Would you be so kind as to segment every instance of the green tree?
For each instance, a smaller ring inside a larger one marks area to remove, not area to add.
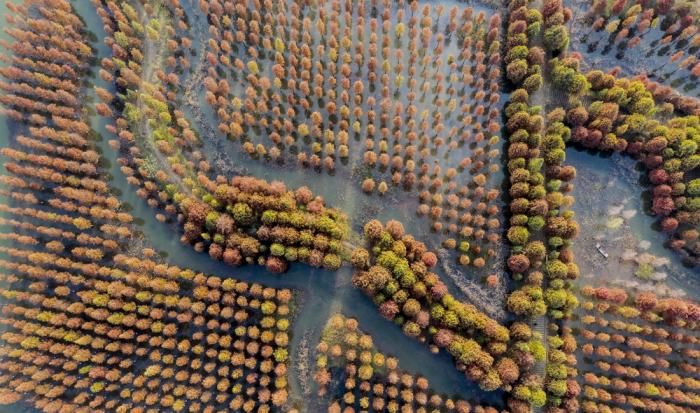
[[[569,37],[568,32],[565,26],[561,25],[556,25],[549,28],[545,30],[544,35],[544,43],[548,50],[555,52],[562,51],[568,47],[569,41]]]
[[[237,203],[233,205],[230,211],[237,225],[246,226],[252,225],[254,221],[253,210],[248,204],[244,203]]]
[[[512,226],[507,233],[507,237],[510,242],[514,245],[523,245],[528,242],[529,236],[529,232],[527,228],[520,226]]]

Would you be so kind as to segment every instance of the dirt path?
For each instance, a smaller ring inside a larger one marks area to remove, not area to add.
[[[530,320],[529,325],[533,332],[539,333],[541,343],[545,349],[545,359],[537,362],[535,366],[535,373],[540,376],[543,382],[546,378],[546,367],[548,356],[547,326],[549,322],[549,317],[546,315]],[[543,115],[547,113],[547,103],[552,102],[553,97],[549,73],[545,62],[545,67],[542,68],[543,85],[535,93],[530,95],[531,103],[535,106],[541,106]],[[542,48],[545,50],[543,42],[543,30],[540,35],[533,41],[534,45]],[[544,6],[542,0],[536,0],[531,3],[529,7],[539,10]],[[533,239],[542,241],[546,243],[546,237],[542,231],[537,231]],[[543,412],[543,408],[533,408],[534,413],[539,413]],[[546,284],[542,286],[546,289]]]

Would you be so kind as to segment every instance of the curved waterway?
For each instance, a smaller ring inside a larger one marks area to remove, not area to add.
[[[426,345],[405,336],[399,327],[381,317],[371,300],[351,284],[352,269],[346,266],[335,273],[295,263],[285,275],[274,275],[257,266],[230,267],[180,243],[178,226],[157,222],[155,213],[127,182],[107,141],[113,137],[104,129],[107,121],[92,113],[91,124],[101,137],[97,144],[103,155],[104,166],[110,175],[110,185],[118,190],[118,198],[130,207],[131,214],[138,219],[144,243],[133,248],[152,247],[163,253],[166,263],[205,273],[258,283],[277,288],[290,288],[296,292],[294,320],[292,326],[290,346],[290,396],[308,410],[316,411],[315,397],[306,393],[313,368],[314,348],[330,315],[338,311],[358,319],[360,328],[372,336],[378,349],[399,358],[401,369],[427,377],[435,391],[463,399],[497,405],[502,404],[500,392],[484,393],[460,374],[447,354],[430,354]],[[670,290],[682,290],[697,298],[700,284],[696,271],[683,266],[676,254],[664,248],[665,235],[654,229],[655,218],[646,213],[640,178],[644,173],[636,169],[636,161],[626,157],[593,155],[583,151],[569,150],[567,161],[579,170],[573,195],[577,198],[574,208],[581,226],[581,234],[575,242],[576,256],[581,267],[582,283],[598,284],[620,280],[646,285],[635,278],[636,265],[621,258],[625,251],[636,250],[638,254],[646,253],[668,260],[659,270],[667,275],[665,283]],[[336,176],[288,166],[273,166],[266,162],[251,159],[241,152],[239,145],[226,141],[213,126],[218,123],[196,88],[194,95],[198,104],[182,106],[203,138],[205,154],[215,160],[218,153],[225,162],[222,170],[247,174],[266,179],[283,181],[291,188],[306,185],[325,198],[329,205],[339,207],[348,213],[354,231],[359,232],[363,223],[369,218],[401,220],[408,232],[435,248],[439,239],[428,232],[428,221],[416,218],[417,199],[399,191],[391,191],[383,198],[369,197],[361,192],[354,173],[359,151],[352,155],[348,165],[339,166]],[[113,91],[112,86],[98,78],[99,60],[111,54],[102,40],[106,34],[92,4],[87,0],[75,0],[73,4],[95,37],[98,64],[92,68],[89,83]],[[196,67],[204,52],[208,25],[194,0],[185,7],[193,29],[192,36],[197,55],[192,57],[192,67]],[[0,145],[7,145],[11,132],[4,118],[0,117]],[[452,293],[461,298],[467,295],[440,269]],[[12,406],[12,412],[36,410],[31,405]],[[479,277],[469,266],[460,276],[473,279]],[[615,217],[623,217],[620,226],[611,229],[609,223]],[[598,243],[610,256],[606,259],[595,249]],[[90,87],[86,101],[95,102],[94,90]],[[198,75],[194,70],[185,76],[184,84]],[[4,1],[0,6],[0,15],[7,13]],[[7,40],[7,34],[0,32],[0,38]],[[502,180],[502,173],[493,177]]]
[[[144,245],[162,252],[168,264],[188,268],[200,272],[254,282],[277,288],[290,288],[297,292],[290,345],[290,382],[292,399],[301,401],[306,379],[299,367],[306,364],[313,374],[313,350],[330,315],[337,312],[357,318],[362,329],[372,335],[379,350],[399,358],[402,369],[426,377],[435,391],[454,397],[497,405],[501,403],[500,392],[484,393],[457,371],[450,357],[445,353],[437,355],[430,353],[427,346],[405,336],[399,327],[381,317],[371,300],[351,284],[352,270],[347,265],[335,273],[295,263],[284,275],[271,275],[263,267],[251,266],[235,268],[211,259],[207,254],[195,252],[190,246],[182,245],[179,240],[179,229],[174,225],[157,222],[155,213],[127,182],[114,158],[114,152],[106,142],[113,137],[105,129],[106,121],[94,113],[91,117],[92,126],[102,137],[97,143],[107,161],[105,166],[111,176],[110,184],[118,190],[119,199],[130,206],[132,215],[138,219],[144,238]],[[404,222],[415,221],[415,206],[381,207],[378,202],[358,193],[357,188],[351,184],[338,185],[338,179],[322,173],[310,180],[307,175],[285,173],[282,180],[289,186],[307,185],[327,199],[330,205],[340,204],[367,215],[381,219],[395,219],[408,218]],[[104,35],[102,24],[88,0],[76,0],[75,6],[90,30],[100,40]],[[245,171],[261,178],[280,179],[278,171],[267,169],[263,163],[249,162]],[[98,68],[93,68],[90,79],[90,84],[112,90],[112,86],[99,79]],[[92,44],[97,50],[97,61],[109,55],[109,50],[101,41]],[[203,139],[210,146],[206,152],[217,150],[213,143]],[[307,360],[299,360],[300,350],[308,356]],[[96,98],[91,88],[88,98],[94,102]],[[190,20],[192,24],[206,24],[205,21]]]
[[[431,220],[416,215],[419,204],[416,192],[395,187],[382,196],[376,194],[369,196],[360,189],[360,182],[370,174],[378,182],[389,179],[376,170],[369,171],[363,166],[361,142],[350,142],[353,148],[347,161],[340,160],[335,171],[330,173],[309,168],[298,167],[293,160],[286,159],[284,163],[252,158],[242,150],[240,142],[232,142],[222,135],[215,126],[219,123],[217,116],[205,99],[203,79],[206,74],[206,66],[201,65],[209,36],[206,18],[195,5],[184,6],[191,28],[189,34],[197,54],[191,57],[191,69],[185,72],[182,83],[185,87],[185,101],[181,108],[200,134],[203,152],[216,172],[228,177],[238,174],[255,176],[269,181],[276,180],[284,182],[289,189],[306,185],[316,194],[322,195],[328,205],[338,208],[348,215],[353,232],[360,233],[365,222],[375,218],[384,221],[395,219],[403,224],[407,232],[426,244],[432,250],[439,250],[446,235],[431,231]],[[508,277],[504,274],[502,257],[503,245],[495,245],[495,249],[499,255],[489,260],[487,266],[481,269],[470,266],[458,266],[456,254],[443,250],[447,258],[441,260],[442,267],[437,271],[455,297],[472,303],[491,317],[503,321],[507,316],[503,308]],[[498,288],[486,288],[483,281],[487,274],[496,274],[504,280]],[[503,170],[490,175],[488,188],[497,188],[504,179]],[[444,155],[455,159],[470,155],[469,146],[463,146]],[[458,3],[446,1],[440,3],[447,7]],[[483,7],[476,7],[476,11],[493,12]],[[231,86],[235,90],[240,86],[236,81]],[[502,150],[503,141],[495,146]]]

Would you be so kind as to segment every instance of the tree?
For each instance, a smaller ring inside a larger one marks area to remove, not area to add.
[[[556,52],[562,51],[568,47],[569,41],[569,37],[568,32],[565,26],[561,25],[558,25],[547,28],[544,33],[544,43],[546,48],[551,51]]]
[[[400,310],[397,304],[393,300],[388,300],[381,304],[379,308],[380,313],[387,319],[391,320],[398,314]]]
[[[378,188],[377,188],[380,194],[383,195],[388,191],[388,186],[386,182],[382,181],[378,186]]]
[[[539,74],[536,73],[529,76],[523,81],[522,85],[528,92],[533,93],[540,89],[543,84],[543,77]]]
[[[514,245],[522,245],[526,244],[529,238],[529,232],[527,228],[520,226],[512,226],[508,231],[507,236],[508,240]]]
[[[507,357],[502,357],[496,364],[496,370],[502,382],[508,384],[515,382],[518,378],[520,374],[519,369],[516,363],[511,359]]]
[[[374,190],[375,186],[375,183],[373,179],[369,178],[366,178],[362,183],[362,190],[366,193],[370,193]]]
[[[534,303],[526,291],[522,289],[514,291],[508,298],[507,304],[509,311],[510,311],[517,315],[530,315],[535,311]]]
[[[362,248],[357,248],[352,251],[351,261],[354,267],[358,269],[366,269],[369,265],[369,253],[366,249]]]
[[[384,229],[384,228],[380,221],[376,220],[370,220],[365,224],[364,229],[364,234],[369,240],[374,241],[378,240]]]
[[[253,211],[251,207],[247,204],[243,203],[237,203],[232,206],[231,213],[233,218],[236,224],[243,226],[247,226],[252,224],[254,219],[253,215]]]
[[[506,68],[506,73],[509,80],[514,83],[518,84],[524,79],[527,74],[528,69],[528,65],[526,60],[521,58],[522,59],[517,59],[508,64]]]
[[[429,252],[429,251],[422,254],[421,257],[422,262],[428,267],[434,267],[437,263],[437,256],[432,252]]]
[[[326,254],[323,259],[323,266],[328,270],[329,270],[333,271],[338,269],[342,265],[342,261],[341,259],[338,255],[334,254]]]
[[[517,273],[524,273],[530,266],[530,261],[526,255],[522,254],[514,254],[509,257],[508,262],[508,267],[512,272]]]
[[[251,60],[247,63],[247,67],[249,71],[253,74],[258,74],[259,72],[259,68],[257,64],[257,62]]]
[[[412,298],[409,298],[404,304],[402,309],[404,314],[408,317],[414,317],[418,314],[421,309],[421,307],[420,303],[416,300]]]
[[[563,278],[567,275],[568,271],[567,265],[560,261],[555,259],[556,260],[551,260],[547,263],[545,267],[545,271],[548,276],[553,279],[558,278]]]

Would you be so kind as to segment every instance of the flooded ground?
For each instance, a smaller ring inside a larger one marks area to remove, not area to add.
[[[667,35],[659,26],[649,28],[641,33],[633,27],[629,36],[624,41],[615,41],[616,33],[610,33],[603,28],[596,30],[592,28],[590,20],[586,17],[590,10],[591,0],[576,0],[566,4],[573,9],[573,18],[570,26],[571,50],[584,55],[583,66],[587,71],[598,69],[607,71],[618,67],[622,75],[631,77],[645,72],[650,79],[670,87],[687,96],[700,97],[700,89],[697,78],[691,75],[692,64],[684,67],[678,64],[687,57],[697,57],[698,48],[690,46],[688,41],[676,40],[668,44],[663,44],[662,39]],[[640,36],[640,43],[633,47],[626,47],[633,36]],[[669,61],[676,52],[683,56],[679,60]],[[610,18],[611,21],[620,18],[616,16]],[[663,15],[658,23],[663,24]]]
[[[94,113],[91,117],[91,126],[101,135],[98,145],[104,156],[107,168],[111,176],[110,184],[117,189],[116,194],[137,219],[143,242],[132,245],[135,250],[148,246],[157,249],[169,264],[219,276],[257,282],[276,288],[291,288],[298,292],[295,303],[296,311],[291,333],[290,350],[292,362],[290,380],[292,398],[314,391],[313,384],[313,348],[318,341],[322,329],[331,314],[341,311],[348,316],[357,318],[365,330],[374,337],[378,348],[400,359],[402,368],[408,372],[425,376],[434,390],[448,395],[495,405],[502,401],[497,392],[485,394],[455,369],[452,359],[446,354],[435,355],[429,352],[427,346],[404,335],[400,327],[381,317],[372,300],[351,285],[352,269],[346,266],[335,272],[312,268],[302,264],[293,265],[284,275],[271,275],[263,267],[251,266],[234,268],[210,259],[208,255],[195,252],[190,246],[180,244],[177,225],[158,222],[155,218],[155,211],[136,195],[136,188],[128,184],[107,141],[113,137],[105,130],[106,120]],[[382,198],[364,195],[356,180],[344,181],[346,177],[252,159],[240,150],[240,145],[217,135],[207,136],[207,127],[199,130],[205,138],[204,151],[207,157],[224,161],[212,163],[221,169],[220,173],[251,175],[269,180],[281,180],[290,188],[306,185],[315,193],[322,195],[328,204],[341,209],[347,213],[354,231],[360,232],[364,222],[371,218],[383,220],[396,219],[404,223],[406,230],[427,243],[432,248],[440,247],[438,238],[430,235],[428,221],[418,218],[415,212],[418,204],[416,198],[407,196],[399,190],[391,192]],[[469,286],[465,281],[474,280],[474,285],[481,284],[481,274],[475,275],[473,267],[459,268],[452,262],[446,263],[452,274],[450,278],[445,277],[456,296],[464,298]],[[75,5],[92,32],[99,38],[105,36],[101,24],[88,0],[78,0]],[[199,125],[216,124],[213,113],[209,111],[206,102],[201,102],[204,116]],[[97,76],[97,69],[92,69],[91,84],[105,88],[111,87]],[[95,42],[99,59],[108,55],[109,49],[101,42]],[[205,24],[201,13],[197,13],[192,24]],[[479,291],[471,291],[476,299],[487,298]],[[95,101],[94,91],[86,98]],[[353,171],[353,165],[347,165],[344,169]],[[494,261],[494,268],[501,264]],[[193,117],[192,108],[187,108]],[[306,360],[299,357],[306,354]]]
[[[341,209],[348,216],[353,232],[360,233],[363,224],[373,217],[382,221],[393,219],[402,222],[407,232],[414,235],[434,250],[441,248],[441,243],[447,236],[431,231],[431,221],[416,214],[419,204],[415,189],[409,192],[399,186],[393,187],[383,196],[376,194],[368,195],[363,192],[360,184],[370,173],[378,182],[389,177],[380,178],[377,171],[368,171],[362,164],[362,150],[355,148],[346,162],[339,162],[334,172],[299,167],[292,158],[286,158],[282,163],[262,158],[252,158],[242,150],[240,142],[231,141],[213,127],[219,122],[215,114],[204,98],[204,89],[201,82],[191,82],[199,78],[197,70],[204,53],[199,53],[191,59],[192,70],[186,74],[183,84],[193,87],[185,92],[196,97],[194,102],[185,100],[184,108],[189,118],[194,120],[203,141],[203,152],[211,162],[214,172],[227,176],[238,174],[254,176],[268,180],[280,180],[290,188],[306,185],[316,194],[322,195],[328,205]],[[505,315],[499,304],[504,302],[507,279],[502,270],[503,244],[496,246],[497,256],[487,261],[487,267],[479,269],[472,266],[458,266],[456,254],[444,251],[446,271],[451,276],[445,277],[456,297],[469,299],[492,317],[503,319]],[[193,29],[193,44],[202,46],[196,50],[205,50],[208,32],[198,29],[206,23],[202,13],[189,8],[188,13]],[[454,160],[470,155],[470,146],[466,145],[448,153],[442,153],[435,157],[443,159],[445,164],[454,164]],[[503,279],[499,289],[486,289],[482,280],[491,272]],[[501,170],[490,175],[487,188],[500,188],[504,175]],[[481,11],[494,13],[485,7],[474,4],[475,14]],[[446,10],[460,2],[441,2]],[[455,52],[456,41],[452,41],[449,51]],[[502,140],[493,148],[502,150],[503,144]],[[502,213],[499,218],[504,219]]]
[[[128,204],[131,214],[138,218],[143,244],[134,244],[133,249],[149,246],[158,250],[169,264],[223,277],[229,277],[297,291],[293,329],[291,333],[291,394],[297,398],[315,393],[312,383],[313,348],[329,315],[340,311],[347,316],[357,318],[365,331],[372,336],[379,349],[400,359],[402,369],[428,378],[434,390],[465,399],[497,405],[502,401],[499,392],[483,393],[454,368],[453,362],[446,354],[432,355],[422,343],[407,338],[399,327],[381,317],[372,301],[351,284],[352,270],[347,266],[333,273],[296,263],[286,274],[275,276],[256,266],[232,268],[180,243],[176,225],[157,222],[155,213],[127,182],[114,159],[114,152],[106,142],[111,138],[105,128],[105,119],[92,115],[92,126],[101,136],[98,146],[103,153],[113,186],[122,202]],[[655,219],[646,212],[647,200],[640,189],[643,173],[638,170],[636,161],[628,157],[593,155],[585,151],[569,150],[566,161],[578,169],[574,193],[576,211],[581,232],[574,245],[582,276],[579,284],[609,284],[652,290],[662,295],[697,297],[700,281],[695,271],[683,266],[679,258],[663,246],[666,236],[654,228]],[[333,174],[251,158],[240,150],[240,144],[228,140],[209,126],[218,123],[205,102],[200,98],[201,114],[198,130],[205,138],[204,152],[218,171],[228,176],[232,173],[250,175],[269,180],[281,180],[290,188],[306,185],[315,193],[322,195],[328,204],[343,210],[348,215],[353,231],[358,232],[369,218],[400,220],[408,231],[433,249],[440,249],[441,238],[430,231],[430,222],[416,215],[418,199],[396,187],[383,196],[363,194],[359,184],[364,177],[359,156],[352,157]],[[503,319],[506,315],[501,309],[506,289],[492,290],[484,288],[482,278],[489,273],[504,274],[500,255],[482,270],[457,266],[454,257],[445,253],[444,265],[438,271],[456,297],[473,302],[492,317]],[[78,0],[73,3],[98,39],[105,35],[93,7],[87,0]],[[0,146],[5,146],[12,131],[0,116]],[[207,24],[203,15],[192,12],[195,3],[190,2],[191,24],[196,27]],[[193,44],[204,45],[206,31],[197,29]],[[95,42],[99,57],[107,56],[110,50],[101,42]],[[109,88],[98,76],[96,67],[90,79],[97,86]],[[492,184],[498,186],[504,175],[500,172],[491,176]],[[466,146],[448,156],[458,158],[468,153]],[[605,55],[591,63],[613,64]],[[191,118],[199,117],[193,107],[184,105]],[[194,68],[204,49],[199,47],[192,63]],[[461,2],[445,1],[446,9]],[[5,14],[5,5],[0,3],[0,16]],[[87,99],[95,100],[94,91]]]
[[[305,185],[315,193],[323,196],[327,204],[343,210],[348,216],[354,230],[359,231],[363,223],[370,217],[382,220],[395,219],[403,223],[408,233],[420,234],[420,239],[435,250],[447,236],[432,231],[430,220],[418,217],[416,213],[419,205],[416,188],[408,192],[400,186],[389,186],[389,191],[382,197],[375,192],[371,197],[362,192],[360,184],[364,178],[373,177],[378,184],[381,180],[390,182],[390,173],[382,172],[380,168],[368,169],[362,162],[362,144],[360,140],[350,142],[350,156],[345,160],[339,161],[333,172],[299,167],[294,160],[294,156],[287,154],[279,162],[262,157],[252,158],[242,150],[241,142],[234,142],[228,139],[214,127],[219,121],[214,112],[205,100],[204,90],[198,68],[205,69],[198,64],[204,55],[200,53],[191,59],[192,69],[182,83],[188,86],[193,78],[198,80],[186,94],[194,96],[193,101],[186,100],[185,109],[188,117],[195,120],[204,143],[203,152],[210,160],[215,172],[227,176],[234,174],[247,174],[270,180],[282,180],[290,189]],[[457,160],[470,155],[472,148],[467,144],[449,152],[444,147],[432,158],[444,169],[457,164]],[[187,9],[193,28],[193,44],[202,46],[197,50],[206,50],[207,32],[198,28],[205,26],[205,18],[199,10]],[[490,267],[481,270],[469,267],[461,271],[464,277],[473,279],[477,282],[489,273]],[[486,188],[499,188],[504,175],[501,171],[489,175]],[[455,55],[458,51],[454,39],[446,48],[444,55]],[[241,91],[242,85],[232,81],[232,95],[244,95]],[[431,97],[418,104],[418,112],[430,108]],[[474,14],[483,11],[493,14],[492,10],[474,4]],[[432,2],[444,5],[446,10],[461,2]],[[492,148],[502,152],[503,144],[502,140]],[[467,172],[458,184],[467,184],[469,175]],[[404,87],[401,92],[402,103],[406,106]],[[250,139],[255,142],[264,138],[254,136]],[[497,258],[488,262],[500,264]],[[309,149],[300,144],[299,150]],[[438,97],[445,98],[444,92]],[[498,298],[490,296],[491,301]],[[501,252],[501,244],[497,248]],[[505,96],[499,106],[505,101]]]
[[[574,244],[581,275],[580,285],[590,284],[598,286],[605,284],[633,287],[643,290],[652,290],[661,295],[686,296],[696,299],[700,284],[696,270],[683,266],[679,256],[664,246],[667,236],[655,228],[656,218],[648,213],[648,198],[645,193],[644,172],[640,170],[637,161],[627,156],[615,155],[609,156],[595,155],[585,151],[571,150],[567,152],[567,161],[577,168],[576,186],[573,195],[577,198],[574,207],[582,231]]]

